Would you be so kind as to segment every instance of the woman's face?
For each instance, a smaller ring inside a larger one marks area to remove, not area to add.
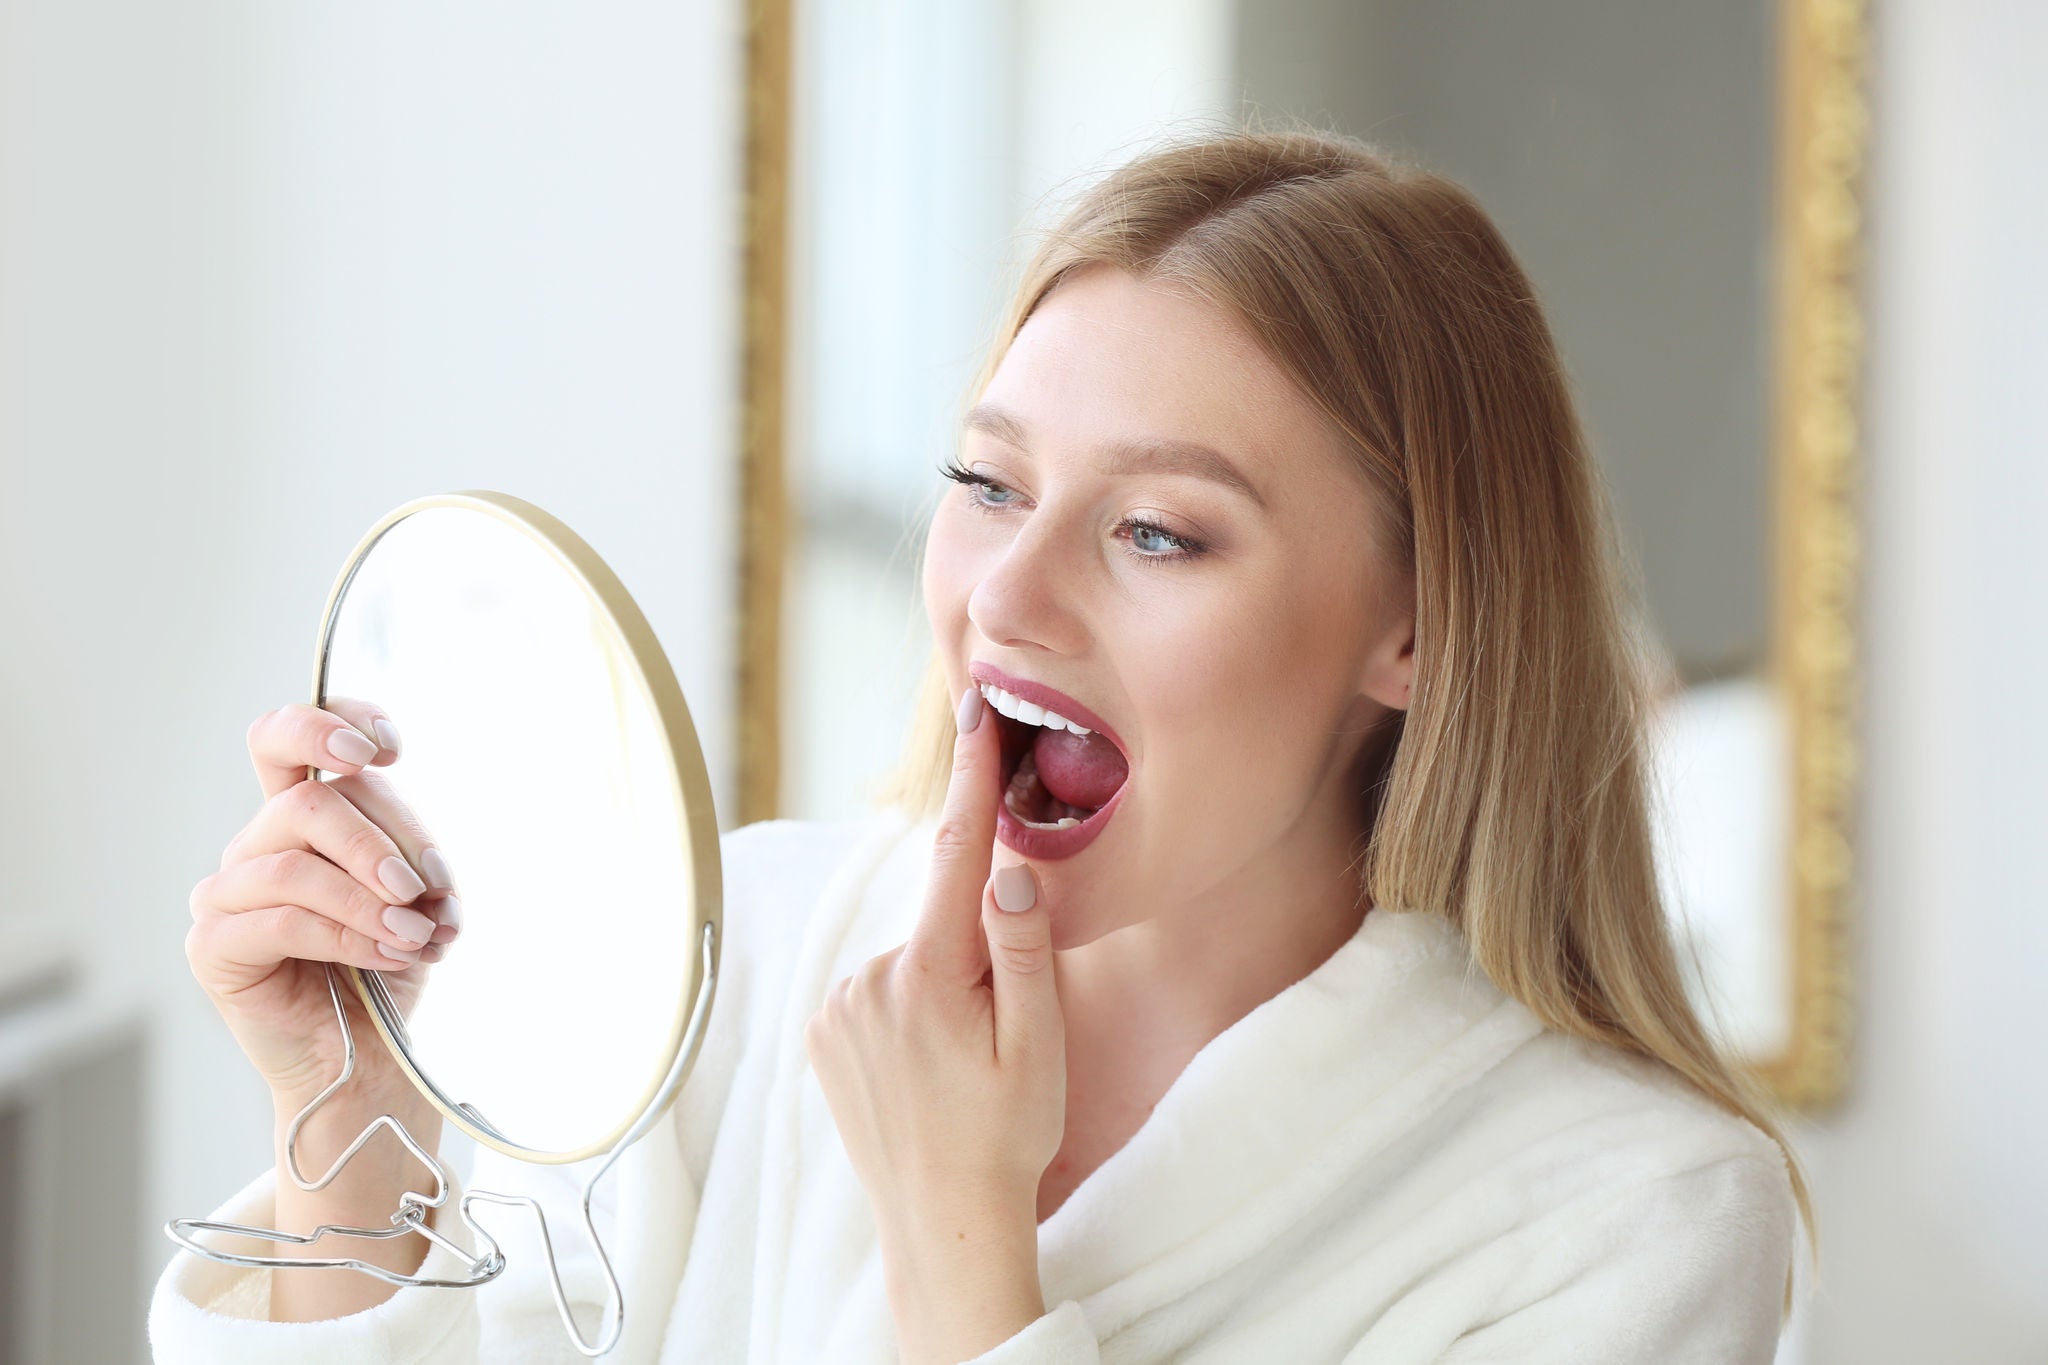
[[[1067,277],[1023,326],[962,432],[957,463],[992,483],[949,486],[930,528],[923,582],[926,611],[956,700],[980,664],[1060,691],[1121,740],[1122,758],[1094,765],[1094,777],[1129,771],[1094,837],[1075,853],[1027,849],[1053,914],[1056,948],[1079,947],[1114,929],[1194,905],[1223,915],[1272,905],[1297,891],[1327,897],[1360,832],[1353,767],[1372,724],[1406,703],[1412,656],[1412,594],[1383,571],[1369,533],[1375,509],[1335,432],[1228,314],[1169,288],[1099,265]],[[1250,486],[1250,493],[1158,452],[1169,441],[1209,446]],[[1038,734],[1005,720],[1010,771]],[[1088,791],[1085,756],[1061,786]],[[1015,850],[1016,825],[1006,823],[997,843]]]

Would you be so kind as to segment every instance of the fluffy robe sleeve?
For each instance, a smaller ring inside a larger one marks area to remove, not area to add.
[[[496,1280],[475,1290],[402,1286],[380,1305],[348,1317],[312,1323],[268,1322],[271,1271],[224,1265],[178,1250],[158,1280],[147,1317],[153,1356],[158,1365],[326,1365],[473,1365],[577,1359],[559,1319],[530,1210],[481,1203],[473,1212],[506,1251],[507,1267]],[[622,1348],[662,1333],[663,1305],[633,1294],[634,1275],[673,1278],[674,1267],[633,1267],[618,1262],[621,1219],[661,1218],[672,1231],[651,1240],[679,1258],[686,1254],[713,1143],[739,1061],[752,982],[744,968],[744,914],[729,914],[717,995],[701,1050],[666,1122],[657,1125],[613,1167],[594,1192],[591,1210],[633,1307],[626,1315]],[[580,1219],[581,1186],[593,1164],[536,1167],[479,1147],[470,1187],[531,1195],[544,1207],[565,1290],[586,1340],[598,1334],[604,1282]],[[720,837],[727,910],[749,897],[753,862],[762,855],[756,825]],[[215,1221],[274,1227],[275,1170],[265,1171],[208,1217]],[[451,1197],[433,1226],[467,1246],[470,1233],[451,1212],[465,1185],[451,1171]],[[458,1278],[464,1266],[449,1253],[433,1247],[420,1273],[434,1278]],[[621,1211],[615,1194],[632,1167],[641,1197]],[[685,1188],[650,1189],[647,1172],[678,1170]],[[680,1149],[681,1161],[650,1161],[656,1143]],[[252,1242],[212,1238],[220,1246],[247,1250]]]

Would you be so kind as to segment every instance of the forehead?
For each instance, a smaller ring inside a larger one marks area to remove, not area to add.
[[[1083,450],[1114,440],[1160,438],[1200,441],[1224,452],[1262,485],[1306,464],[1329,471],[1342,456],[1334,431],[1242,325],[1225,311],[1168,284],[1145,281],[1122,271],[1096,265],[1071,275],[1046,297],[1021,329],[981,397],[1021,416],[1035,445]],[[1321,460],[1300,459],[1313,451]]]

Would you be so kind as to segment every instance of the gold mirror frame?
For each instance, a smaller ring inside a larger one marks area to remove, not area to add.
[[[1863,322],[1859,291],[1863,240],[1861,190],[1869,124],[1864,83],[1867,36],[1864,0],[1784,0],[1780,10],[1780,84],[1777,181],[1778,276],[1774,410],[1774,614],[1769,675],[1786,707],[1791,788],[1788,887],[1792,1003],[1788,1047],[1778,1056],[1750,1061],[1754,1072],[1783,1103],[1812,1111],[1835,1104],[1846,1088],[1853,1001],[1850,977],[1849,920],[1854,868],[1854,809],[1860,760],[1856,738],[1859,645],[1855,626],[1861,558],[1857,498]]]
[[[1782,1054],[1746,1062],[1780,1102],[1811,1111],[1832,1105],[1845,1089],[1853,1008],[1849,943],[1858,752],[1855,735],[1858,648],[1855,624],[1860,551],[1856,498],[1862,329],[1859,284],[1862,249],[1861,187],[1868,123],[1864,84],[1867,32],[1864,0],[1782,0],[1779,17],[1774,334],[1772,425],[1773,619],[1766,672],[1787,708],[1791,792],[1788,882],[1791,991],[1789,1042]],[[743,532],[739,612],[738,819],[744,824],[778,814],[781,753],[783,586],[789,527],[783,442],[787,184],[789,164],[791,0],[748,0],[745,89],[742,439]]]

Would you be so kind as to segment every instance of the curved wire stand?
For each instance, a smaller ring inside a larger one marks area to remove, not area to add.
[[[612,1148],[582,1187],[580,1210],[586,1236],[596,1255],[607,1285],[597,1341],[586,1340],[577,1325],[564,1288],[545,1211],[534,1197],[477,1190],[464,1191],[456,1210],[481,1250],[473,1253],[428,1225],[430,1211],[445,1206],[450,1188],[444,1167],[416,1141],[398,1118],[383,1113],[366,1126],[321,1176],[310,1180],[300,1171],[295,1146],[305,1121],[353,1077],[357,1046],[343,1004],[333,963],[326,964],[327,987],[345,1049],[341,1073],[296,1114],[286,1133],[285,1168],[292,1182],[309,1193],[324,1189],[380,1129],[389,1129],[434,1178],[433,1194],[407,1189],[385,1229],[323,1224],[305,1234],[202,1219],[174,1218],[165,1223],[165,1234],[183,1249],[215,1261],[244,1267],[279,1269],[326,1268],[355,1270],[400,1286],[474,1288],[496,1278],[507,1265],[498,1243],[472,1216],[472,1205],[479,1202],[529,1208],[537,1222],[555,1304],[576,1349],[587,1358],[605,1354],[616,1344],[623,1327],[624,1306],[617,1276],[595,1226],[591,1205],[595,1187],[623,1153],[661,1118],[690,1068],[700,1047],[716,982],[718,951],[715,921],[702,926],[702,984],[676,1060],[643,1114]],[[461,1260],[467,1268],[461,1278],[438,1278],[397,1272],[354,1257],[306,1258],[248,1255],[220,1250],[195,1239],[200,1231],[306,1246],[330,1235],[382,1240],[417,1233]]]

